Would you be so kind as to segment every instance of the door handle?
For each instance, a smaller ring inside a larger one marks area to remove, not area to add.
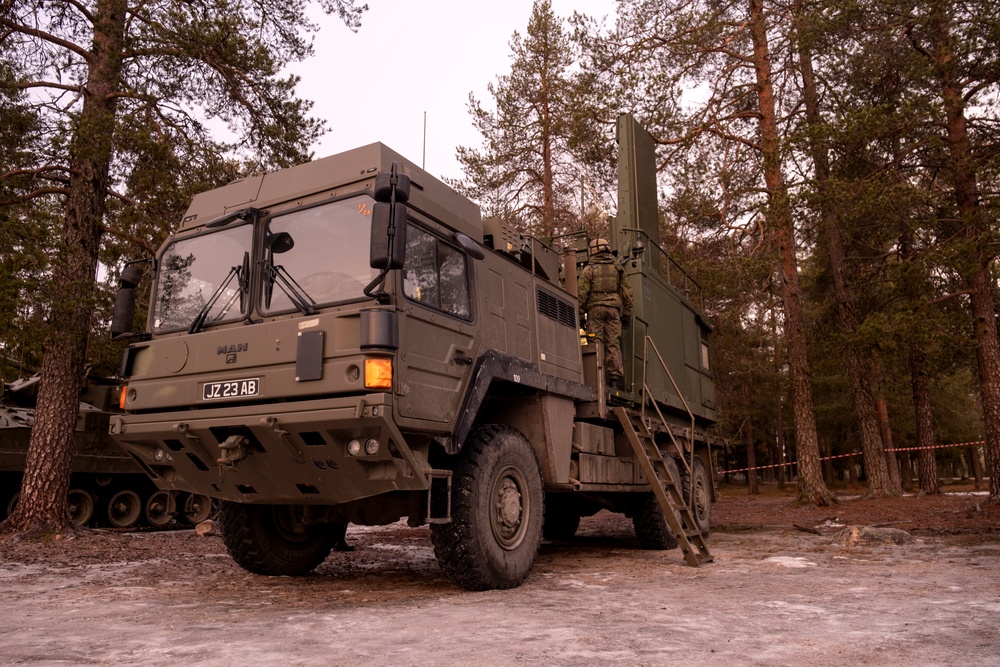
[[[468,365],[473,363],[473,358],[466,353],[462,351],[456,351],[453,357],[453,362],[460,364]]]

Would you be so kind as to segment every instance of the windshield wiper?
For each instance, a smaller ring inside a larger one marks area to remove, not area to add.
[[[294,306],[305,315],[311,315],[317,312],[314,307],[317,303],[295,280],[282,265],[275,265],[269,262],[263,262],[263,271],[269,286],[278,285]],[[270,297],[266,305],[270,308]]]
[[[189,327],[188,334],[198,333],[204,324],[210,311],[228,286],[232,281],[234,277],[238,277],[238,293],[234,295],[215,319],[219,319],[227,314],[236,299],[239,298],[242,312],[243,298],[248,277],[248,272],[247,268],[249,260],[249,254],[245,252],[242,266],[233,266],[228,273],[225,278],[196,316]]]

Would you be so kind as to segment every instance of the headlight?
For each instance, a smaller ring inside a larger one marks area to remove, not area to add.
[[[366,441],[365,446],[365,450],[368,455],[374,455],[378,453],[379,447],[379,443],[377,439],[371,438]]]
[[[347,450],[350,456],[359,456],[362,450],[362,446],[361,442],[357,439],[352,439],[347,446]]]

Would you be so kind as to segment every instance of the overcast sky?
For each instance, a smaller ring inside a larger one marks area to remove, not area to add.
[[[337,18],[322,16],[316,20],[322,26],[315,39],[315,57],[290,69],[303,78],[297,90],[300,97],[316,102],[311,115],[326,120],[327,133],[313,149],[316,158],[379,141],[420,165],[424,158],[424,116],[426,111],[426,168],[433,176],[459,178],[463,175],[455,156],[457,145],[480,147],[481,138],[473,128],[466,104],[470,91],[489,108],[492,104],[486,86],[510,70],[510,39],[515,31],[525,36],[533,0],[367,0],[369,8],[357,33],[350,32]],[[575,10],[594,17],[613,17],[615,0],[552,0],[553,13],[567,19]]]

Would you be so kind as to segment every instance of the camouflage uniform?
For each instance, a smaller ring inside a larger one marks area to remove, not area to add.
[[[614,384],[622,380],[624,373],[620,343],[622,332],[622,318],[630,318],[633,305],[633,296],[624,278],[624,271],[609,250],[602,250],[591,255],[589,262],[582,270],[578,282],[580,307],[587,315],[586,333],[600,338],[605,348],[605,365],[607,380]]]

